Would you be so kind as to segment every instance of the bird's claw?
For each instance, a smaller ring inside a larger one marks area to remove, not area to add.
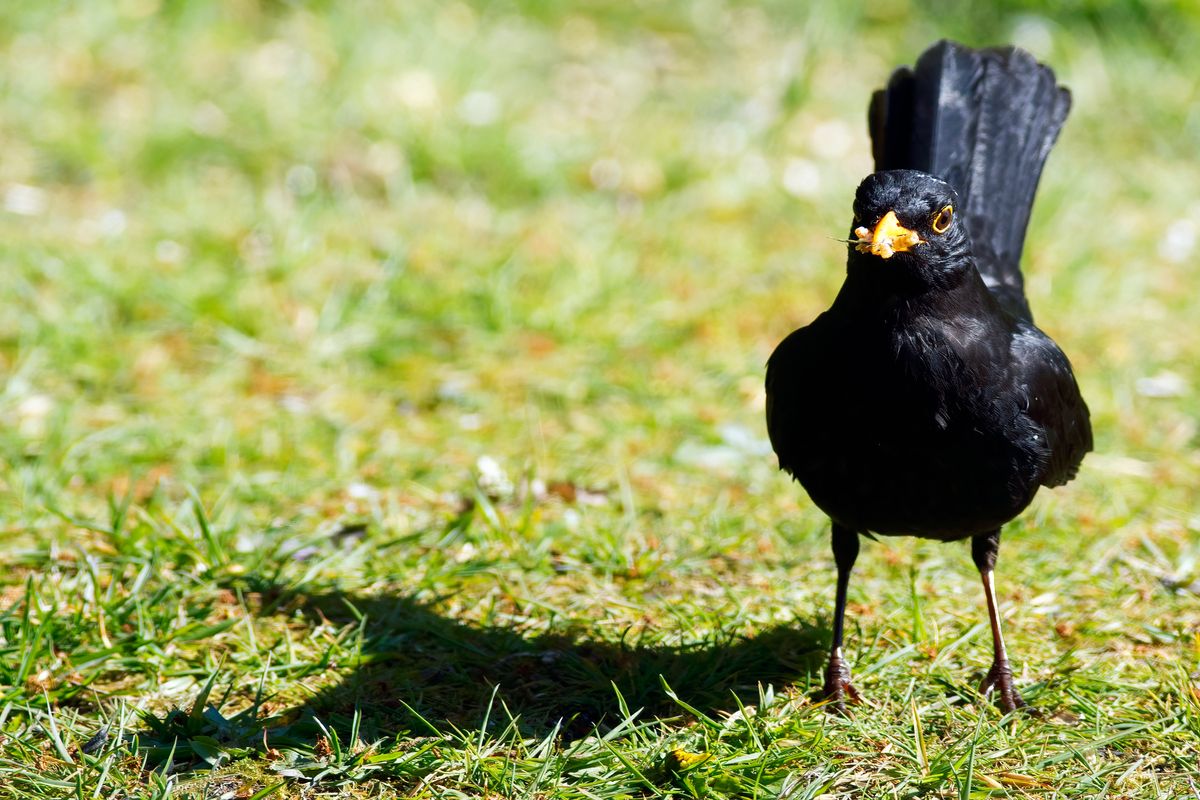
[[[995,661],[982,682],[980,688],[980,693],[986,697],[995,691],[997,704],[1004,713],[1011,713],[1019,709],[1027,713],[1037,715],[1036,710],[1026,704],[1014,686],[1011,668],[1007,661]]]
[[[851,682],[851,675],[849,667],[842,658],[835,656],[830,659],[825,676],[823,695],[829,711],[844,716],[848,713],[845,704],[847,699],[854,704],[861,704],[863,700],[860,694]]]

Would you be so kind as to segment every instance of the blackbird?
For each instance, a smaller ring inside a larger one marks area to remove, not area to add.
[[[948,541],[971,538],[973,561],[980,571],[993,638],[994,658],[980,689],[1008,713],[1026,705],[1015,688],[1001,632],[993,579],[1001,528],[1028,506],[1040,486],[1058,486],[1072,479],[1093,442],[1088,412],[1066,355],[1034,323],[1024,292],[1019,262],[1036,186],[1045,160],[1067,115],[1071,98],[1050,69],[1019,48],[973,49],[943,40],[921,55],[914,67],[895,70],[886,88],[873,94],[868,116],[876,171],[860,183],[854,201],[845,280],[832,306],[809,325],[791,333],[771,355],[766,374],[768,432],[781,467],[798,480],[831,521],[833,553],[838,572],[831,650],[823,690],[833,710],[860,699],[841,649],[849,576],[859,550],[859,535],[908,535]]]

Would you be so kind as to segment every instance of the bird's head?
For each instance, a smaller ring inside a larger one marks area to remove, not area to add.
[[[854,217],[851,234],[851,262],[904,280],[928,286],[945,285],[970,267],[970,240],[960,211],[958,195],[949,184],[927,173],[911,170],[889,170],[871,174],[858,187],[854,203]]]

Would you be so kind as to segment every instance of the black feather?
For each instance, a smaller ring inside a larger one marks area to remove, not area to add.
[[[1029,321],[1032,317],[1024,293],[1019,264],[1034,195],[1046,159],[1067,116],[1071,101],[1069,91],[1057,85],[1053,71],[1022,50],[1011,47],[974,50],[943,40],[920,56],[915,67],[896,69],[886,89],[875,93],[868,113],[876,170],[916,169],[944,179],[956,189],[962,201],[977,268],[988,286],[1007,310]]]
[[[104,725],[86,742],[80,748],[81,752],[88,755],[94,755],[102,750],[108,740],[110,728],[108,725]]]

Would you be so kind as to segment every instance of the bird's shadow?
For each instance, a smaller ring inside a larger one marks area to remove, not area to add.
[[[466,731],[488,724],[515,724],[523,736],[544,736],[555,729],[568,740],[617,724],[629,712],[641,711],[642,719],[698,712],[713,716],[758,701],[762,687],[809,689],[824,660],[830,630],[824,621],[796,621],[755,633],[718,633],[705,640],[684,644],[649,642],[646,633],[629,631],[620,641],[603,640],[584,632],[525,633],[499,623],[483,624],[456,619],[432,605],[402,594],[364,596],[335,591],[321,594],[276,594],[271,606],[318,621],[357,627],[356,658],[343,678],[316,692],[299,710],[342,729],[357,712],[365,735],[444,734],[451,726]]]

